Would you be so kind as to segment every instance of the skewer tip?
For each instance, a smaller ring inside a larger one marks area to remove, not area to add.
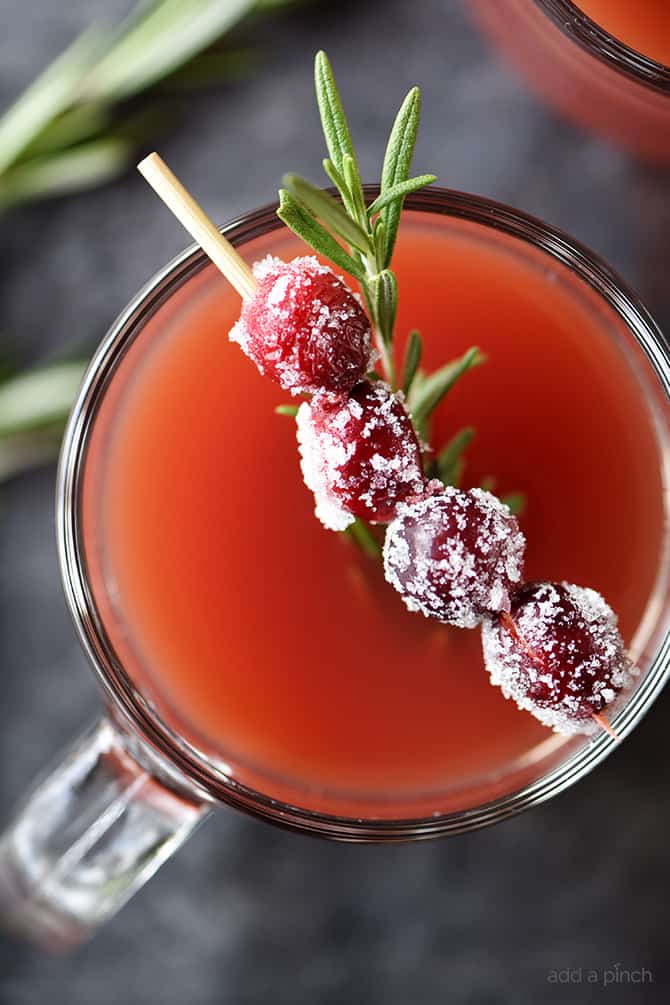
[[[594,713],[592,716],[593,721],[602,729],[618,742],[621,742],[622,738],[614,729],[605,716],[600,713]]]
[[[153,151],[141,160],[137,165],[137,170],[143,175],[145,175],[146,171],[151,165],[155,165],[161,159],[157,152]]]

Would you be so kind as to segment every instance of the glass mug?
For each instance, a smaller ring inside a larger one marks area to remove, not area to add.
[[[654,61],[615,38],[581,11],[579,4],[568,0],[472,0],[471,7],[475,19],[490,38],[521,71],[539,94],[568,118],[615,141],[641,156],[655,162],[670,164],[670,66]]]
[[[211,268],[200,248],[190,247],[153,278],[115,322],[91,362],[68,425],[59,466],[56,513],[59,556],[66,598],[80,639],[100,683],[107,715],[76,744],[57,768],[38,785],[0,841],[0,918],[4,924],[48,949],[62,950],[75,946],[120,907],[186,839],[218,804],[228,804],[283,826],[342,841],[373,842],[412,840],[461,833],[498,822],[549,798],[583,777],[613,750],[617,742],[604,732],[591,739],[549,737],[525,763],[453,795],[446,811],[366,817],[359,814],[322,812],[270,782],[256,787],[201,750],[161,717],[147,692],[131,679],[110,642],[95,602],[83,549],[81,518],[82,479],[92,434],[103,403],[114,400],[116,373],[131,346],[138,346],[182,297],[186,299]],[[608,317],[608,335],[617,340],[643,385],[649,408],[653,411],[661,456],[668,460],[670,355],[648,312],[604,263],[572,240],[525,214],[482,198],[434,188],[407,198],[408,220],[432,227],[476,224],[479,238],[513,254],[532,254],[545,269],[560,263],[572,296],[595,299]],[[662,688],[670,670],[670,618],[666,562],[659,563],[662,570],[630,650],[642,673],[612,722],[620,737],[626,736],[641,719]],[[260,239],[265,252],[286,243],[286,230],[269,206],[227,225],[221,232],[252,261]]]

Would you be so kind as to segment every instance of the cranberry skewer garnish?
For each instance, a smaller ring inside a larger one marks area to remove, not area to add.
[[[386,383],[365,381],[355,387],[348,398],[334,401],[323,395],[302,404],[297,415],[297,432],[304,481],[315,494],[317,518],[330,530],[344,530],[357,517],[376,523],[390,522],[400,502],[422,493],[425,485],[420,446],[410,418],[398,393],[393,394]]]
[[[510,609],[512,590],[521,580],[525,542],[517,521],[506,506],[490,493],[480,489],[463,490],[439,487],[421,499],[399,506],[397,518],[388,527],[384,549],[384,564],[387,581],[400,593],[408,609],[462,628],[474,628],[486,616]]]
[[[300,434],[306,480],[317,496],[317,509],[325,524],[339,530],[357,515],[382,523],[393,517],[386,536],[384,559],[386,578],[400,592],[408,608],[447,623],[470,629],[484,620],[484,654],[492,682],[548,726],[569,734],[610,728],[602,714],[634,676],[611,610],[596,592],[565,584],[529,584],[512,597],[512,590],[521,580],[525,541],[512,512],[489,493],[476,489],[464,492],[423,480],[417,436],[401,402],[386,386],[361,383],[373,362],[370,324],[357,299],[331,270],[310,257],[286,263],[268,257],[253,273],[156,154],[138,165],[142,173],[242,296],[242,318],[231,334],[261,370],[293,393],[314,394],[312,403],[301,406]],[[370,289],[364,289],[382,348],[391,344],[397,301],[395,278],[388,268],[386,243]],[[363,263],[340,250],[334,258],[364,284]],[[377,234],[357,227],[356,236],[376,259],[381,254]],[[409,388],[421,355],[415,338],[415,357],[407,356],[404,388]],[[453,378],[451,364],[440,376],[447,390]],[[384,355],[388,374],[396,372]]]
[[[593,734],[602,727],[616,737],[602,713],[631,682],[636,672],[626,654],[614,613],[597,591],[565,583],[530,583],[523,586],[513,598],[510,611],[484,623],[482,631],[484,658],[492,683],[501,687],[503,694],[556,731],[569,735],[577,733]]]

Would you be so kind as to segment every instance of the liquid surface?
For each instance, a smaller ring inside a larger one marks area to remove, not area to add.
[[[610,34],[626,45],[654,60],[670,66],[670,10],[667,0],[577,0],[577,4],[584,13]]]
[[[84,495],[84,521],[89,562],[101,562],[126,629],[107,628],[129,672],[152,697],[167,720],[228,762],[234,772],[247,766],[307,788],[380,798],[443,791],[504,769],[552,734],[490,686],[482,665],[479,631],[450,630],[407,611],[374,564],[360,556],[344,538],[321,528],[313,516],[313,502],[300,477],[293,420],[272,414],[287,395],[259,374],[226,335],[238,312],[238,300],[222,281],[212,278],[186,308],[165,315],[160,332],[139,364],[129,360],[130,380],[117,379],[116,399],[109,395],[106,435],[93,442]],[[399,333],[419,326],[426,342],[425,362],[431,369],[478,343],[490,361],[461,380],[437,415],[434,443],[438,447],[466,423],[477,427],[466,471],[466,486],[495,473],[500,491],[522,490],[530,500],[521,524],[528,538],[526,577],[564,579],[599,589],[619,613],[624,637],[630,639],[646,606],[657,572],[663,521],[659,457],[648,414],[622,352],[609,340],[596,312],[563,287],[559,278],[508,249],[479,240],[475,224],[407,226],[395,257],[400,286]]]

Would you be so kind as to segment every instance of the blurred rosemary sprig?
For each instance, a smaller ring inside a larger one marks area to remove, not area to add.
[[[0,482],[35,466],[52,460],[57,454],[68,414],[87,364],[80,360],[55,362],[20,374],[5,374],[0,383]]]
[[[183,89],[212,84],[231,76],[238,76],[250,62],[250,52],[231,43],[221,46],[222,38],[252,13],[286,4],[291,0],[145,0],[116,28],[94,28],[85,33],[42,74],[0,118],[0,212],[19,203],[80,190],[101,184],[119,175],[134,159],[137,146],[174,110],[174,93]],[[138,115],[138,105],[151,104],[152,115]]]
[[[230,31],[253,14],[288,5],[293,0],[140,0],[133,12],[118,27],[90,29],[48,67],[0,118],[0,213],[29,201],[82,191],[113,180],[135,161],[137,148],[175,116],[175,96],[245,74],[253,65],[254,53],[229,36]],[[71,404],[85,366],[84,360],[56,363],[19,375],[15,367],[0,365],[0,481],[55,456]]]

